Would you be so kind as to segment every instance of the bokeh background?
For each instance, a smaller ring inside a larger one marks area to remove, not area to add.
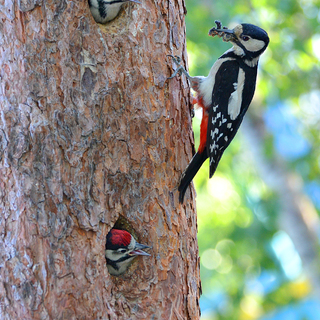
[[[237,135],[223,156],[213,179],[208,180],[208,161],[204,164],[194,181],[197,193],[198,227],[198,236],[201,260],[201,276],[203,293],[201,299],[202,320],[248,320],[252,319],[267,320],[320,320],[320,253],[319,249],[320,175],[320,8],[320,0],[251,0],[215,0],[186,0],[187,12],[187,46],[190,75],[207,75],[214,61],[225,51],[230,48],[230,44],[208,36],[209,29],[215,25],[214,20],[219,19],[225,26],[232,27],[241,22],[256,24],[267,31],[271,40],[269,47],[260,60],[256,93],[245,119]],[[197,111],[193,122],[197,149],[199,141],[199,131],[201,112]]]

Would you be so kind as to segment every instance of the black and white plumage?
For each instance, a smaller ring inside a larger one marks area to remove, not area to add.
[[[214,174],[223,153],[234,137],[252,100],[254,94],[256,82],[258,62],[260,56],[268,46],[269,38],[266,32],[262,29],[251,24],[241,24],[230,30],[226,28],[221,28],[221,23],[216,20],[217,28],[213,28],[209,31],[209,35],[222,37],[224,41],[230,41],[234,46],[224,53],[213,65],[207,77],[191,77],[179,63],[179,61],[173,57],[175,63],[179,65],[172,77],[179,73],[184,73],[188,78],[193,89],[197,94],[194,101],[203,109],[203,116],[200,131],[200,144],[197,152],[192,159],[182,176],[178,190],[180,191],[179,200],[182,204],[186,189],[201,166],[206,159],[210,158],[210,170],[209,179]]]
[[[113,275],[120,275],[124,273],[128,268],[132,262],[134,258],[140,255],[149,256],[151,255],[142,250],[143,249],[151,248],[149,246],[138,243],[135,239],[130,233],[125,230],[111,229],[107,236],[105,256],[106,256],[107,266],[109,273]]]
[[[140,1],[134,0],[88,0],[89,6],[92,14],[96,22],[103,24],[104,24],[114,19],[118,14],[120,10],[122,5],[127,2],[133,2],[140,3]]]
[[[215,74],[215,80],[213,85],[212,78],[207,80],[213,86],[211,104],[209,110],[209,114],[207,136],[207,152],[210,159],[210,170],[209,179],[214,174],[220,159],[224,151],[228,146],[234,137],[251,102],[254,94],[257,74],[257,65],[254,67],[248,66],[242,59],[234,58],[234,52],[230,51],[221,57],[217,65],[219,68]],[[199,87],[200,95],[203,87],[206,88],[207,84],[205,80]]]

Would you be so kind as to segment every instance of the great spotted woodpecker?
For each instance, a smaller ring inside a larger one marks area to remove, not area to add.
[[[106,254],[107,267],[110,274],[115,275],[120,275],[124,273],[127,269],[133,260],[136,256],[140,255],[151,256],[147,253],[141,249],[151,248],[149,246],[137,243],[133,236],[128,232],[124,230],[115,229],[111,229],[107,236],[106,247],[105,256]]]
[[[268,46],[269,40],[268,34],[262,29],[252,24],[241,24],[230,30],[225,27],[221,28],[221,22],[215,21],[217,27],[210,30],[208,35],[221,37],[224,41],[233,43],[233,47],[224,53],[213,65],[207,77],[199,76],[192,78],[180,64],[180,60],[172,56],[173,60],[178,66],[174,73],[169,79],[179,74],[184,73],[190,81],[191,87],[196,93],[192,103],[196,103],[202,108],[203,113],[200,130],[200,142],[198,150],[182,175],[178,189],[179,193],[179,200],[181,204],[188,186],[206,159],[210,157],[210,168],[209,179],[214,174],[223,153],[234,137],[252,100],[255,90],[258,62],[260,56]]]
[[[137,0],[88,0],[89,6],[92,14],[96,22],[103,24],[104,24],[114,19],[118,14],[123,4],[130,1],[130,2],[141,3]]]

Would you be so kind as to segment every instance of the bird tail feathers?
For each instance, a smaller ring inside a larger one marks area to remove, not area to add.
[[[204,162],[208,157],[206,147],[202,153],[196,153],[183,173],[180,182],[178,189],[179,193],[179,203],[183,203],[184,196],[187,189],[189,185],[200,168]]]

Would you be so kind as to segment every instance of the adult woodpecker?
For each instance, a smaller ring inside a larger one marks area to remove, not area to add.
[[[141,3],[140,1],[136,0],[88,0],[89,6],[92,14],[96,22],[99,23],[104,24],[114,19],[118,14],[120,10],[122,5],[127,2],[130,2]]]
[[[151,247],[136,242],[133,236],[128,232],[124,230],[115,229],[111,229],[107,236],[106,248],[105,255],[106,255],[107,267],[110,274],[115,275],[120,275],[124,273],[127,269],[135,257],[139,255],[150,256],[150,254],[146,253],[141,249],[151,248]]]
[[[255,91],[258,62],[260,56],[267,48],[269,41],[268,34],[261,28],[251,24],[241,24],[230,30],[225,27],[221,28],[221,22],[215,21],[217,27],[210,30],[208,35],[221,37],[224,41],[233,43],[233,47],[224,53],[213,65],[207,77],[199,76],[192,78],[180,64],[180,59],[171,56],[178,67],[169,79],[179,74],[184,73],[190,81],[191,88],[197,93],[193,99],[192,104],[197,103],[203,109],[203,115],[200,130],[200,142],[198,150],[187,167],[183,174],[178,188],[179,194],[179,200],[182,204],[186,189],[201,166],[206,159],[210,157],[210,168],[209,179],[214,174],[223,153],[234,137],[251,102]]]

